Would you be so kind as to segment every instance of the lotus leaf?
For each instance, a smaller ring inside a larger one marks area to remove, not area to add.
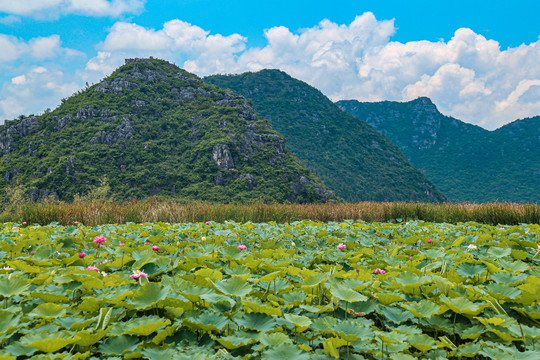
[[[4,297],[9,297],[21,294],[25,292],[29,288],[29,283],[24,279],[20,277],[16,277],[10,278],[2,276],[0,279],[0,294]]]
[[[443,295],[440,298],[443,303],[447,306],[453,311],[457,313],[469,315],[478,315],[484,308],[488,306],[487,304],[483,303],[474,303],[464,297],[449,298]]]
[[[424,299],[418,302],[411,302],[403,305],[404,307],[417,317],[424,318],[428,318],[436,314],[441,314],[445,310],[442,308],[433,301]]]
[[[227,295],[231,295],[235,296],[244,297],[252,291],[252,287],[243,279],[239,277],[232,277],[228,279],[221,281],[217,281],[213,282],[213,283],[217,290]]]
[[[215,337],[216,340],[226,348],[229,350],[236,349],[236,348],[257,342],[258,336],[257,332],[250,332],[240,331],[228,336]]]
[[[366,296],[355,291],[347,288],[338,284],[331,287],[330,292],[333,296],[343,301],[349,302],[360,302],[368,300]]]
[[[346,341],[349,342],[360,340],[366,341],[374,338],[374,333],[372,329],[359,322],[355,320],[346,320],[340,322],[336,325],[333,328],[340,337],[341,338]]]
[[[251,300],[242,301],[242,304],[245,309],[249,312],[264,313],[262,314],[281,316],[282,312],[280,308],[260,303],[261,302],[254,299],[249,299]]]
[[[145,348],[141,351],[146,359],[153,360],[175,359],[175,357],[178,352],[178,351],[172,348],[163,349],[155,348]]]
[[[49,332],[44,331],[28,334],[20,338],[20,342],[25,345],[30,347],[34,347],[40,351],[48,353],[55,352],[66,346],[66,345],[74,343],[80,339],[78,336],[73,336],[73,334],[69,332],[64,330],[65,331]]]
[[[280,332],[270,333],[261,332],[260,334],[259,332],[259,342],[265,347],[274,347],[283,344],[292,344],[292,340],[285,334]]]
[[[14,312],[6,310],[0,310],[0,335],[4,336],[15,330],[23,313],[20,312]]]
[[[67,308],[64,306],[52,303],[42,303],[32,310],[28,315],[32,316],[49,317],[58,317],[63,315],[67,313]]]
[[[80,339],[75,342],[75,344],[86,347],[89,346],[93,345],[99,341],[107,334],[107,330],[99,330],[96,332],[91,332],[85,330],[81,331],[80,331],[75,334]]]
[[[133,304],[135,308],[140,309],[145,309],[149,308],[153,306],[160,300],[166,298],[170,291],[170,288],[167,286],[163,286],[158,283],[151,282],[144,285],[137,291],[133,295],[127,302]]]
[[[509,285],[500,283],[494,283],[485,286],[487,290],[491,295],[497,299],[515,299],[521,295],[521,289],[513,287]]]
[[[248,313],[250,314],[245,314],[242,318],[234,320],[237,324],[249,330],[253,330],[261,332],[268,332],[274,329],[277,325],[273,317],[271,316],[259,313]]]
[[[456,267],[456,271],[460,276],[467,277],[473,277],[481,274],[487,271],[487,269],[486,265],[482,264],[462,263]]]
[[[31,356],[38,351],[36,348],[26,346],[19,341],[18,341],[6,346],[0,351],[0,359],[4,356],[8,359],[12,358],[14,360],[19,356]],[[1,353],[4,352],[5,356]]]
[[[208,310],[198,312],[194,311],[187,312],[185,315],[187,315],[183,322],[190,324],[195,330],[214,331],[222,331],[227,326],[229,322],[228,318],[218,313]]]
[[[394,307],[382,306],[382,304],[379,308],[380,313],[388,320],[397,324],[410,320],[414,318],[413,314],[411,312]]]
[[[295,330],[298,332],[302,332],[309,328],[309,327],[312,323],[311,319],[305,316],[286,313],[288,314],[284,314],[284,318],[290,322],[295,325]]]
[[[417,276],[410,272],[405,271],[401,273],[397,276],[392,279],[407,289],[414,289],[419,287],[430,282],[430,278],[427,276]]]
[[[277,346],[270,348],[264,351],[262,355],[262,359],[267,360],[285,359],[290,360],[309,360],[310,356],[308,352],[303,351],[294,344],[282,344]]]
[[[121,335],[123,336],[110,337],[103,343],[98,347],[98,351],[103,354],[108,355],[116,355],[120,356],[125,355],[136,350],[139,340],[137,336]]]

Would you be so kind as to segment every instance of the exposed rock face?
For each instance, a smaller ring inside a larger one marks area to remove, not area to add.
[[[251,190],[258,185],[255,180],[254,176],[250,174],[243,174],[239,176],[240,181],[241,180],[246,179],[247,183],[247,186],[248,190]]]
[[[18,169],[10,169],[12,170],[8,170],[4,175],[4,179],[7,181],[5,182],[10,182],[16,175],[20,173]]]
[[[233,159],[228,146],[222,144],[218,144],[213,147],[212,152],[212,160],[215,162],[219,169],[230,170],[234,168],[234,164]]]
[[[138,89],[138,86],[124,78],[119,77],[109,81],[102,81],[94,90],[95,92],[110,93],[118,94],[122,92],[122,90],[126,89],[133,90]]]
[[[135,135],[135,131],[128,118],[124,118],[122,123],[118,126],[114,132],[108,131],[100,131],[90,140],[90,144],[103,144],[112,145],[116,144],[119,140],[126,140],[130,138]]]
[[[76,117],[82,120],[87,120],[90,118],[96,118],[100,120],[105,122],[109,121],[111,116],[110,114],[110,110],[104,109],[99,109],[92,107],[86,107],[86,106],[79,109],[76,114]]]
[[[39,189],[35,187],[33,187],[26,192],[27,197],[32,201],[37,201],[45,199],[52,197],[52,198],[56,199],[58,198],[57,193],[52,191]]]
[[[0,149],[6,154],[12,151],[12,148],[17,138],[24,137],[34,133],[40,126],[38,117],[33,116],[22,119],[23,120],[17,123],[11,124],[11,122],[7,122],[2,126],[6,128],[5,135],[0,132]]]

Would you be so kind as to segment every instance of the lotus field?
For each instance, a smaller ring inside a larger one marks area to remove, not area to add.
[[[47,226],[7,223],[0,226],[0,359],[287,359],[455,359],[459,358],[540,360],[540,264],[539,245],[540,225],[493,226],[469,222],[456,225],[415,221],[395,223],[371,223],[352,221],[323,223],[304,220],[290,224],[215,222],[177,224],[159,223],[89,226],[79,224],[64,226],[54,223]]]

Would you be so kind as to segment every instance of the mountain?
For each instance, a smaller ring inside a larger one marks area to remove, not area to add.
[[[263,70],[255,73],[246,73],[238,75],[215,75],[204,78],[205,81],[233,91],[242,95],[251,101],[258,115],[270,121],[273,127],[284,136],[291,151],[300,159],[338,195],[348,201],[409,201],[438,202],[446,199],[422,173],[413,167],[397,147],[367,124],[341,110],[318,90],[278,70]]]
[[[128,59],[125,64],[102,81],[62,101],[61,105],[52,112],[6,122],[0,129],[0,188],[20,183],[34,200],[53,194],[64,200],[71,200],[75,194],[84,194],[106,177],[113,196],[119,199],[139,198],[151,195],[160,195],[220,202],[232,202],[258,200],[284,202],[322,202],[336,199],[335,195],[298,161],[285,145],[285,139],[270,127],[268,122],[257,117],[252,107],[243,97],[208,83],[168,62],[152,59]]]
[[[414,166],[422,170],[451,201],[483,202],[540,202],[540,116],[515,121],[496,130],[490,131],[441,114],[429,98],[420,98],[409,102],[392,102],[362,103],[355,100],[340,101],[336,104],[354,116],[367,122],[397,145]]]

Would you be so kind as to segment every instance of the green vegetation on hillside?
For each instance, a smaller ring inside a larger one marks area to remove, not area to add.
[[[77,193],[82,196],[104,181],[110,189],[109,195],[117,199],[140,198],[153,195],[222,202],[250,201],[259,200],[270,202],[322,202],[337,199],[295,157],[286,147],[284,138],[273,130],[266,120],[259,119],[245,99],[231,92],[203,82],[195,76],[165,61],[153,59],[131,59],[104,80],[67,99],[55,110],[40,116],[14,120],[0,127],[0,189],[21,188],[34,199],[55,195],[64,200],[72,200]]]
[[[410,102],[401,103],[397,102],[361,103],[355,100],[341,101],[337,103],[341,108],[371,125],[397,145],[414,166],[422,170],[449,199],[454,201],[483,202],[521,202],[540,203],[540,117],[518,120],[492,131],[442,115],[428,98],[420,98]]]
[[[225,76],[221,75],[206,77],[205,81],[234,91],[251,100],[258,115],[270,121],[273,127],[286,138],[288,147],[311,170],[323,180],[326,185],[347,201],[415,201],[432,202],[445,201],[444,197],[425,176],[411,165],[397,147],[367,124],[342,111],[318,90],[277,70],[264,70],[259,72]]]

